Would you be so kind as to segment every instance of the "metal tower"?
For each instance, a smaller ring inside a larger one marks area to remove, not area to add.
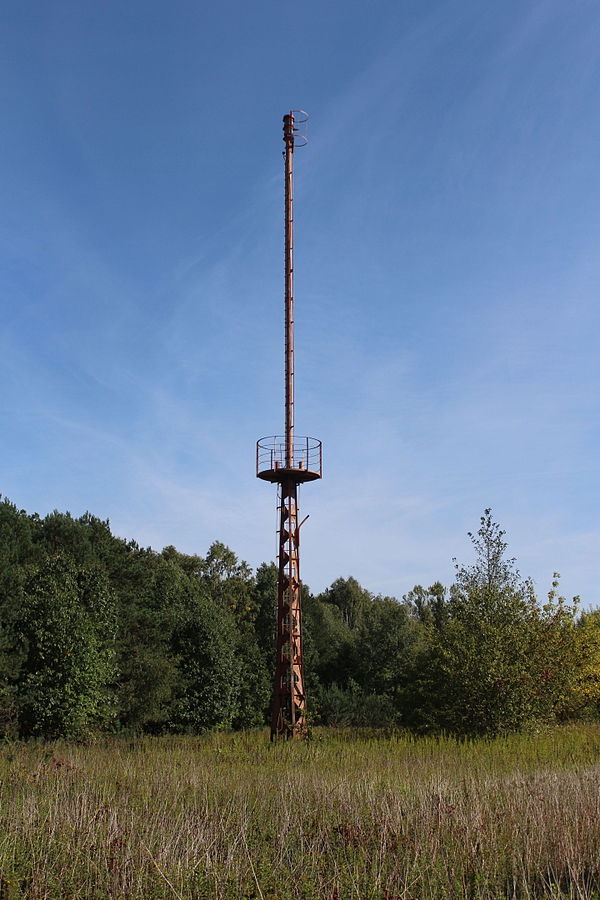
[[[299,128],[308,119],[302,111],[292,111],[283,117],[283,130],[285,170],[285,435],[259,439],[256,453],[257,477],[278,485],[279,540],[278,555],[278,585],[275,682],[272,708],[271,739],[277,736],[292,738],[303,734],[306,729],[306,698],[303,663],[300,564],[300,528],[303,523],[298,521],[298,485],[322,477],[322,445],[318,439],[296,436],[294,432],[294,323],[293,160],[294,146],[304,146],[306,139]]]

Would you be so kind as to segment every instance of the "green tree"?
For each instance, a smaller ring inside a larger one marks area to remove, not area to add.
[[[274,674],[276,621],[277,593],[277,583],[278,573],[277,566],[273,563],[261,563],[256,572],[253,596],[253,605],[256,611],[254,622],[255,631],[258,644],[268,669],[270,673]]]
[[[310,656],[305,661],[307,680],[307,688],[319,695],[320,689],[335,684],[339,687],[345,687],[352,674],[352,662],[356,635],[347,623],[340,608],[335,604],[323,601],[323,594],[315,597],[303,591],[303,621],[305,658],[308,650]]]
[[[339,609],[342,620],[351,630],[359,625],[362,614],[372,600],[372,595],[357,582],[353,577],[336,579],[326,591],[318,598],[323,602],[333,605]]]
[[[175,696],[171,705],[170,724],[172,728],[193,733],[201,733],[212,728],[230,728],[239,709],[238,699],[239,695],[240,669],[236,654],[237,638],[234,619],[230,610],[215,602],[199,595],[190,596],[187,606],[180,613],[173,637],[173,650],[178,661],[179,677]]]
[[[206,595],[213,603],[230,612],[235,624],[235,634],[232,638],[237,670],[237,690],[235,711],[231,723],[236,728],[254,727],[264,723],[271,695],[273,646],[266,652],[267,636],[265,632],[275,607],[269,611],[265,608],[264,585],[258,586],[251,569],[246,562],[240,561],[232,550],[220,542],[214,542],[210,547],[202,568],[202,584]]]
[[[407,703],[411,702],[410,678],[413,667],[413,659],[418,637],[418,626],[411,620],[406,606],[391,597],[375,597],[363,613],[354,656],[353,677],[367,694],[373,697],[385,697],[390,701],[397,716],[404,713]]]
[[[42,555],[34,542],[34,535],[37,518],[34,522],[24,510],[20,510],[7,499],[0,499],[0,734],[9,733],[16,728],[15,684],[23,659],[23,648],[16,635],[15,628],[23,606],[24,584],[31,570]]]
[[[173,634],[181,611],[192,588],[189,580],[173,558],[164,558],[148,549],[142,549],[131,543],[115,557],[111,566],[111,580],[118,595],[118,698],[120,727],[131,732],[147,731],[157,733],[168,727],[170,708],[179,676],[177,655],[173,648]],[[196,583],[195,592],[200,590]]]
[[[439,628],[443,625],[447,615],[446,594],[446,589],[440,582],[436,582],[427,589],[418,584],[403,598],[412,617],[423,625],[434,625]]]
[[[252,571],[246,562],[240,561],[232,550],[220,542],[214,542],[209,549],[202,568],[202,579],[207,592],[213,599],[232,611],[237,620],[253,620],[256,611],[254,604],[254,582]]]
[[[554,716],[564,688],[564,677],[556,664],[555,646],[565,648],[572,630],[574,609],[551,595],[543,608],[538,604],[531,581],[521,579],[513,559],[506,559],[504,533],[486,509],[476,535],[469,534],[477,557],[471,566],[456,566],[456,581],[451,590],[442,616],[428,624],[428,641],[418,667],[422,674],[418,688],[421,698],[421,721],[462,734],[495,734],[519,729],[534,720],[548,720]]]
[[[597,717],[600,712],[600,610],[595,610],[581,615],[576,627],[576,642],[578,663],[575,683],[569,698],[571,716],[579,715]]]
[[[105,576],[100,570],[80,569],[68,558],[59,555],[47,559],[25,582],[23,604],[15,624],[15,634],[22,646],[23,660],[16,682],[16,697],[20,733],[24,736],[36,735],[48,738],[79,737],[94,729],[107,727],[111,722],[114,708],[111,691],[114,675],[114,648],[115,624],[114,605]]]

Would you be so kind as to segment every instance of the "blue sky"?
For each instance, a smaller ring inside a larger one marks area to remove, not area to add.
[[[303,489],[303,578],[315,591],[350,573],[372,591],[400,596],[417,583],[452,580],[452,558],[471,561],[467,535],[488,505],[507,532],[511,554],[544,595],[557,569],[566,595],[581,594],[585,605],[600,605],[598,445],[600,234],[600,7],[592,0],[523,0],[484,5],[479,0],[274,3],[123,2],[5,0],[1,41],[3,141],[0,147],[2,324],[0,335],[3,494],[28,511],[67,510],[109,518],[115,533],[159,549],[168,544],[202,555],[217,538],[254,566],[275,555],[274,490],[254,478],[254,442],[261,435],[281,433],[283,416],[281,116],[292,107],[310,111],[310,144],[296,155],[297,432],[323,439],[325,478]]]

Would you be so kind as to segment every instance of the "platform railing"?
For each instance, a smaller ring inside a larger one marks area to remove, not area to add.
[[[285,437],[281,436],[271,436],[262,438],[257,442],[256,455],[256,470],[258,475],[263,472],[289,468],[300,471],[306,470],[322,476],[322,444],[320,440],[309,437],[296,437],[293,444],[292,467],[287,467],[287,447]]]

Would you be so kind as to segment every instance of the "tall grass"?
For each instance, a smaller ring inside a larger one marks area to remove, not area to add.
[[[4,745],[0,750],[0,898],[81,898],[85,900],[150,900],[168,898],[227,900],[363,900],[454,900],[470,898],[600,898],[600,727],[586,726],[477,742],[353,732],[318,732],[312,741],[270,745],[264,732],[189,738],[112,739],[89,744]]]

